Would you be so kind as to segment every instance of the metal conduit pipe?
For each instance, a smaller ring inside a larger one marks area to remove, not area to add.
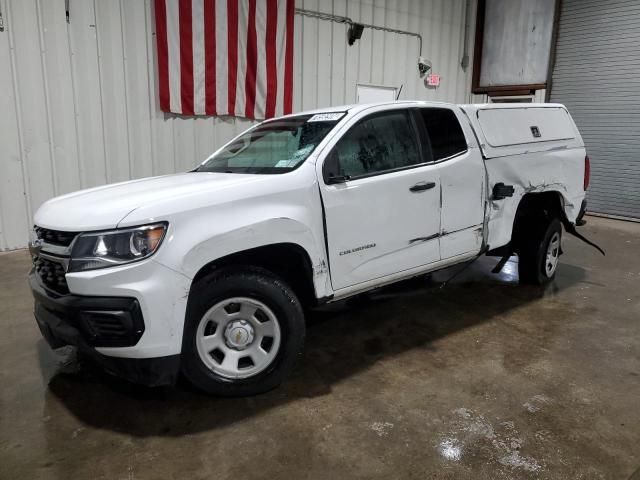
[[[416,37],[419,42],[419,56],[422,56],[422,36],[418,33],[385,27],[357,22],[354,22],[350,17],[341,16],[320,12],[296,8],[295,11],[296,14],[329,21],[351,25],[358,24],[365,28],[369,28],[375,30],[411,36]]]
[[[465,11],[464,39],[463,44],[463,55],[461,60],[461,64],[462,70],[466,72],[469,65],[469,40],[470,18],[471,4],[471,0],[466,0]]]

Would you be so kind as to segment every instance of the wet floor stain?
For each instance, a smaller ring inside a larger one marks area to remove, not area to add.
[[[388,435],[390,431],[394,426],[394,424],[389,422],[374,422],[369,425],[369,428],[375,432],[379,437],[384,437]]]
[[[488,419],[485,415],[468,408],[462,407],[451,411],[451,417],[444,422],[449,428],[436,448],[445,460],[457,462],[463,459],[465,446],[469,453],[483,451],[487,458],[499,464],[496,468],[506,467],[511,470],[522,470],[528,472],[536,472],[543,469],[543,465],[535,458],[522,452],[527,449],[522,438],[516,427],[515,421],[511,420],[497,421]]]

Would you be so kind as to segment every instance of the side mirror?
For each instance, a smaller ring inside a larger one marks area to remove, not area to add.
[[[344,183],[351,178],[347,175],[340,175],[336,173],[341,172],[339,158],[335,150],[332,150],[326,158],[324,162],[323,169],[323,177],[327,185],[337,184]]]
[[[332,174],[331,173],[326,181],[326,183],[329,185],[345,183],[346,181],[350,180],[350,176],[336,176]]]

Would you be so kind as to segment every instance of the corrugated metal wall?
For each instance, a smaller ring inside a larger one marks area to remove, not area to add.
[[[638,43],[640,36],[640,3],[636,0],[581,1],[575,0],[563,0],[559,25],[555,64],[552,78],[551,101],[564,103],[571,113],[583,136],[591,162],[591,184],[587,196],[589,211],[625,217],[640,218],[640,58]]]
[[[183,118],[159,112],[156,90],[154,28],[152,0],[70,0],[70,23],[66,23],[65,0],[0,0],[6,30],[0,33],[0,241],[0,250],[25,247],[33,213],[45,199],[64,193],[101,184],[189,169],[206,157],[214,148],[249,126],[251,122],[232,118]],[[417,74],[417,42],[415,38],[366,29],[361,40],[352,47],[347,46],[345,25],[296,15],[294,110],[298,110],[354,102],[357,83],[403,86],[401,98],[469,102],[470,70],[464,73],[460,66],[463,49],[465,0],[297,0],[297,7],[351,17],[357,21],[422,33],[424,39],[423,56],[433,62],[434,72],[442,75],[442,86],[436,90],[426,90]],[[470,16],[475,19],[475,1]],[[468,37],[473,38],[473,20]]]

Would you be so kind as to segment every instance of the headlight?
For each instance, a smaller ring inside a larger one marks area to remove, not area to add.
[[[151,256],[159,247],[164,237],[167,227],[167,223],[158,223],[134,228],[82,234],[75,240],[71,254],[71,258],[68,271],[73,272],[104,268],[134,262]]]

